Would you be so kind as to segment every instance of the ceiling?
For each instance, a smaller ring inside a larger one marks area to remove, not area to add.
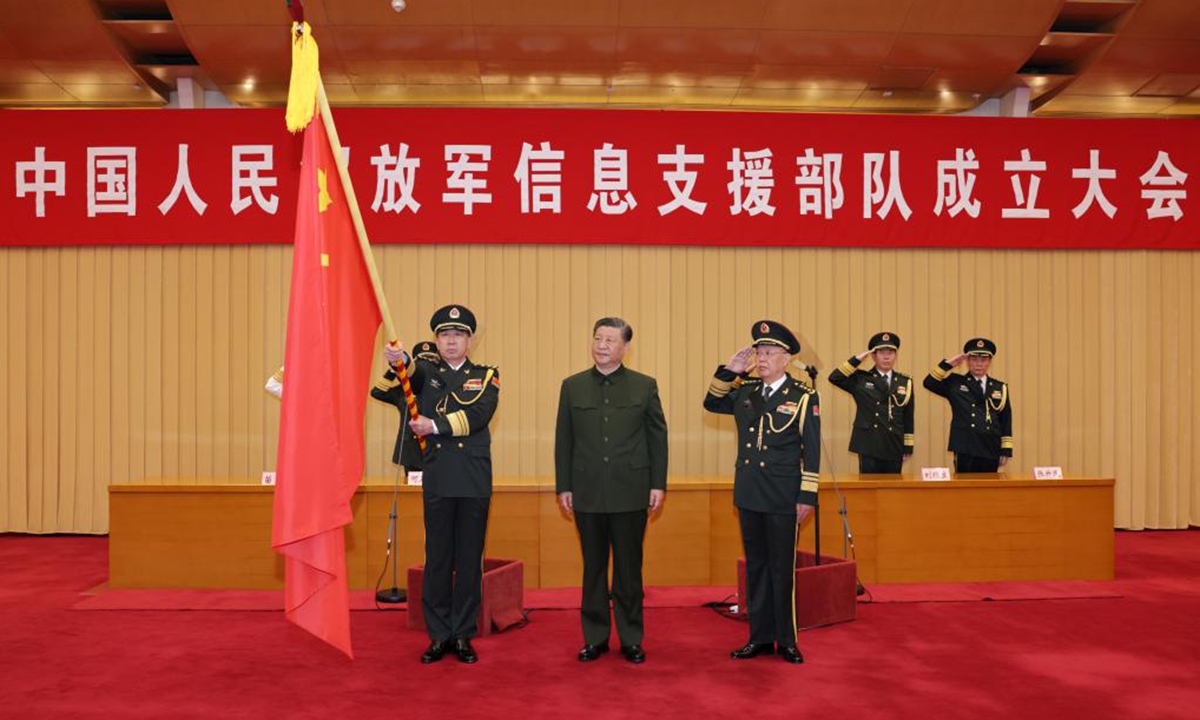
[[[321,47],[323,76],[332,102],[343,105],[550,105],[731,108],[803,111],[941,113],[962,112],[1019,87],[1030,87],[1033,111],[1039,115],[1200,116],[1200,0],[409,0],[405,12],[394,13],[388,0],[308,0],[303,4]],[[183,77],[248,107],[283,104],[290,66],[289,17],[284,0],[0,0],[0,107],[162,106]]]

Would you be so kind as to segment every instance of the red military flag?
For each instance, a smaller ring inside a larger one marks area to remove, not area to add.
[[[352,211],[353,190],[344,188],[326,127],[319,113],[306,127],[298,201],[285,353],[287,392],[283,392],[271,545],[285,558],[285,611],[288,619],[352,657],[345,557],[344,527],[352,522],[350,502],[364,470],[364,419],[376,336],[383,316],[375,291],[368,259],[356,234]]]

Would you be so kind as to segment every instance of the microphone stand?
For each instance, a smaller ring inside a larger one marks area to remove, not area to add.
[[[407,602],[407,592],[398,587],[398,551],[396,546],[398,542],[398,503],[399,479],[403,466],[398,464],[394,482],[392,501],[390,511],[383,574],[387,573],[387,561],[390,557],[392,564],[392,587],[385,589],[378,589],[378,581],[375,598],[377,602],[393,604]],[[403,449],[407,433],[406,423],[408,410],[406,405],[401,404],[401,411],[400,434],[397,460],[403,461]]]
[[[837,477],[832,465],[832,458],[822,435],[822,450],[830,467],[830,476],[839,501],[838,513],[841,517],[843,529],[843,557],[856,559],[856,552],[855,545],[848,516],[848,510],[845,497],[841,492]],[[820,540],[820,514],[819,503],[814,506],[815,555],[817,565],[821,565]],[[795,361],[798,366],[808,374],[815,390],[817,372],[817,368]],[[856,595],[863,595],[866,591],[865,587],[856,576]]]

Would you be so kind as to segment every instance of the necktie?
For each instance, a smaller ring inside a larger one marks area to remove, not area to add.
[[[769,399],[773,392],[773,388],[770,386],[764,386],[763,395],[763,399]]]

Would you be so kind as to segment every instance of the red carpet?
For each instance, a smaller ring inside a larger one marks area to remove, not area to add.
[[[535,610],[527,627],[477,641],[481,663],[471,668],[450,660],[426,668],[415,661],[427,640],[403,628],[403,616],[370,611],[352,614],[356,661],[350,662],[271,612],[70,611],[84,591],[105,581],[105,538],[0,536],[0,718],[328,718],[347,717],[562,718],[575,716],[682,718],[770,717],[907,718],[1193,718],[1200,706],[1200,532],[1118,533],[1118,578],[1110,588],[1121,597],[1001,602],[913,602],[860,604],[858,621],[802,634],[806,665],[791,668],[772,656],[735,664],[726,653],[745,639],[746,626],[701,608],[651,608],[646,612],[648,664],[632,667],[611,655],[590,666],[573,661],[580,635],[575,611]]]
[[[200,610],[223,611],[283,611],[282,591],[180,589],[172,590],[109,588],[103,585],[85,592],[71,610]],[[700,587],[646,587],[645,608],[668,608],[699,607],[709,602],[722,600],[736,593],[734,586]],[[525,608],[530,609],[561,610],[580,608],[580,588],[525,589]],[[377,611],[373,591],[350,591],[350,606],[352,611]],[[406,604],[383,608],[388,610],[403,609]]]

